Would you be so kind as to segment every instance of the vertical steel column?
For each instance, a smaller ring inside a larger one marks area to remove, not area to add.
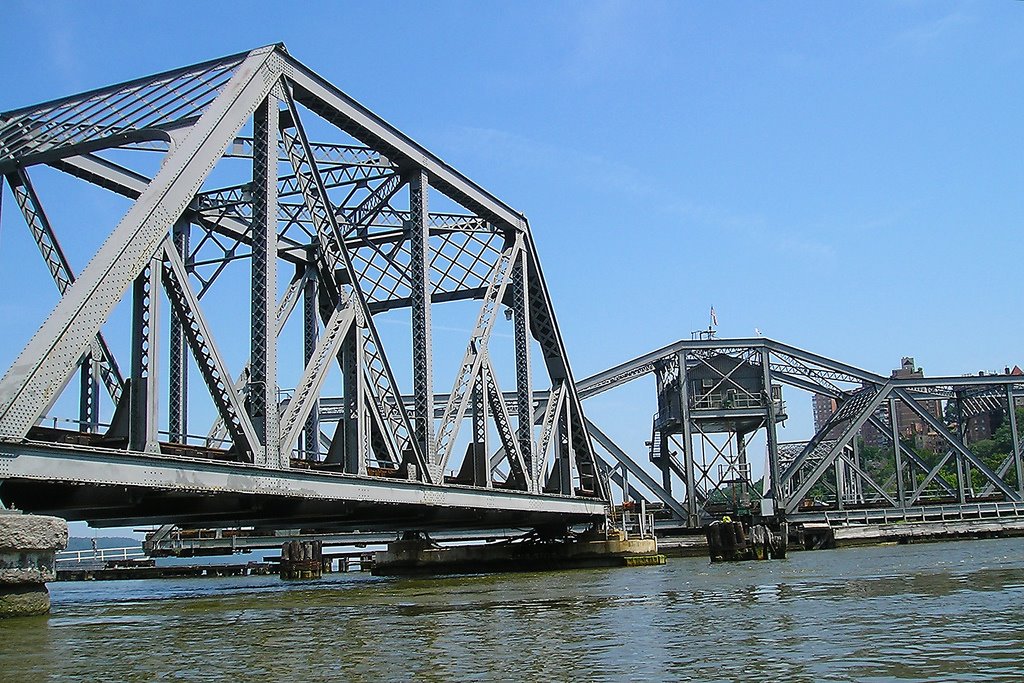
[[[181,320],[171,306],[169,338],[169,390],[168,403],[170,442],[187,443],[188,423],[188,362],[185,338]],[[191,223],[183,217],[173,227],[173,244],[183,263],[188,264]]]
[[[353,328],[348,334],[341,346],[344,408],[343,422],[338,427],[344,429],[344,471],[354,474],[364,472],[367,465],[367,457],[369,450],[369,437],[366,424],[367,412],[364,402],[365,398],[362,356],[362,332],[360,328]]]
[[[252,195],[251,324],[251,349],[248,400],[248,410],[260,443],[259,452],[254,454],[254,463],[265,467],[286,468],[289,464],[289,454],[280,454],[279,413],[277,403],[277,335],[276,312],[277,284],[277,217],[278,135],[279,112],[276,95],[272,92],[256,109],[253,119]]]
[[[533,427],[532,382],[530,358],[530,339],[527,254],[525,249],[517,259],[513,267],[511,283],[516,373],[517,429],[516,435],[528,474],[529,486],[532,487],[538,476],[538,468],[533,459]]]
[[[629,498],[629,477],[627,467],[623,464],[619,465],[622,490],[622,504],[625,505]]]
[[[1017,488],[1023,498],[1024,496],[1024,466],[1021,455],[1017,421],[1016,408],[1012,385],[1007,384],[1006,389],[1010,425],[1012,436],[1012,440],[1013,456],[1017,481]]]
[[[83,359],[81,364],[80,395],[79,431],[87,433],[93,433],[97,431],[99,420],[99,372],[98,363],[89,352]]]
[[[157,363],[159,280],[160,264],[154,261],[150,263],[133,283],[132,347],[131,371],[131,398],[129,428],[129,450],[159,452],[157,425],[158,412],[157,387]]]
[[[432,356],[432,334],[431,315],[432,287],[430,278],[429,213],[428,201],[429,185],[425,171],[419,170],[412,175],[409,184],[410,206],[410,218],[408,226],[411,253],[410,261],[412,341],[413,382],[414,402],[413,417],[414,439],[420,445],[426,463],[434,463],[434,418]]]
[[[658,415],[652,428],[652,455],[656,459],[654,464],[661,469],[664,488],[671,494],[671,471],[669,459],[670,445],[669,440],[670,430],[663,427],[671,415],[671,406],[672,402],[669,392],[672,385],[668,375],[674,371],[671,363],[666,362],[657,364],[655,368],[656,392],[658,403]],[[678,369],[676,366],[674,373],[678,382]]]
[[[470,449],[470,455],[472,459],[473,484],[477,486],[492,486],[487,434],[488,430],[487,403],[487,384],[484,380],[483,373],[479,373],[474,381],[471,398],[472,412],[473,439]]]
[[[853,447],[853,454],[854,462],[857,468],[862,471],[864,470],[860,445],[861,440],[859,436],[855,436],[852,441]],[[854,502],[859,504],[864,502],[863,497],[863,483],[862,479],[859,475],[853,478],[853,488]],[[910,482],[913,484],[913,480]]]
[[[836,483],[837,507],[840,511],[844,509],[845,485],[846,487],[845,476],[845,461],[841,454],[835,461],[834,466],[834,471]]]
[[[303,350],[304,366],[308,365],[315,352],[319,335],[318,306],[318,282],[314,266],[315,252],[311,249],[308,254],[308,262],[306,275],[303,285]],[[306,460],[317,461],[319,457],[319,398],[315,403],[309,414],[303,429],[301,457]],[[342,428],[343,422],[337,427]]]
[[[670,461],[671,454],[669,434],[658,429],[660,447],[662,478],[662,484],[666,491],[671,494],[672,486],[672,481],[671,477],[672,473]]]
[[[737,457],[736,478],[741,480],[740,489],[740,501],[749,500],[749,481],[750,471],[748,464],[746,449],[747,441],[745,432],[736,431]]]
[[[686,522],[688,527],[695,527],[699,525],[698,513],[699,505],[694,460],[692,426],[690,411],[689,383],[686,363],[687,353],[683,351],[677,354],[677,360],[679,377],[680,409],[683,433],[684,465],[686,476],[686,505],[688,516]]]
[[[895,399],[890,398],[888,402],[888,406],[890,417],[890,425],[894,451],[894,463],[896,471],[897,491],[897,498],[901,507],[906,507],[906,500],[902,451],[900,447],[900,440],[897,405]]]
[[[959,449],[953,448],[956,466],[958,486],[958,499],[961,504],[966,503],[966,493],[967,487],[965,465],[963,456]],[[962,398],[960,392],[956,392],[955,397],[959,436],[962,444],[965,440],[966,427],[963,415]]]
[[[762,369],[763,390],[766,403],[766,428],[770,483],[770,493],[773,503],[776,517],[784,513],[787,501],[783,500],[783,489],[779,464],[778,443],[776,424],[776,416],[774,400],[772,396],[770,353],[767,348],[763,348],[760,353]]]
[[[972,463],[964,457],[963,462],[964,472],[965,490],[972,498],[975,497],[975,493],[972,469]],[[970,418],[961,420],[960,429],[960,442],[966,449],[968,445],[968,439],[967,435],[968,431],[967,424]]]
[[[567,400],[557,421],[557,434],[558,458],[555,464],[559,469],[559,480],[560,488],[559,492],[565,495],[572,495],[573,491],[572,471],[571,462],[573,458],[572,448],[571,425],[569,418],[570,407]]]

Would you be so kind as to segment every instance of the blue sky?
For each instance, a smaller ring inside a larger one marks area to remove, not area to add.
[[[902,355],[913,355],[929,374],[956,374],[1020,363],[1024,318],[1013,301],[1023,239],[1024,4],[1011,2],[903,2],[856,3],[578,2],[305,3],[301,11],[281,2],[70,3],[18,2],[6,3],[0,111],[280,40],[297,57],[529,217],[576,374],[581,377],[706,327],[709,307],[715,306],[722,336],[765,335],[883,373],[898,365]],[[595,408],[622,438],[634,443],[648,432],[653,394],[646,389],[632,397]],[[7,195],[0,239],[0,286],[9,290],[22,280],[21,226]],[[7,366],[33,329],[0,342],[0,365]],[[807,437],[808,415],[793,414],[791,439]]]

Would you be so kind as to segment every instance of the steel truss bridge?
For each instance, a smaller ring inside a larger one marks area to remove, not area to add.
[[[596,425],[588,423],[593,439],[610,458],[601,462],[626,498],[662,503],[683,526],[698,527],[721,513],[721,509],[743,503],[757,512],[762,498],[771,501],[769,509],[792,521],[843,520],[849,523],[879,523],[883,520],[956,519],[956,510],[979,516],[1016,516],[1024,513],[1024,458],[1015,408],[1024,404],[1024,376],[1004,375],[915,378],[887,377],[770,339],[761,337],[737,339],[693,339],[680,341],[583,379],[576,385],[583,400],[649,375],[656,377],[657,410],[645,458],[631,456]],[[779,443],[776,425],[784,418],[783,385],[834,401],[835,411],[808,442]],[[995,410],[1009,420],[1012,448],[993,465],[972,449],[966,430],[970,417]],[[760,431],[767,449],[763,491],[752,481],[747,442]],[[931,449],[927,453],[915,446],[915,435],[909,432],[910,422],[926,427]],[[858,436],[868,426],[883,445],[867,455]],[[662,474],[659,482],[639,464],[648,458]],[[953,424],[945,419],[946,413],[956,416]]]
[[[165,523],[192,526],[247,524],[288,528],[310,525],[340,529],[478,528],[575,523],[603,519],[608,496],[527,219],[290,56],[282,45],[275,45],[0,114],[0,169],[61,297],[0,381],[0,497],[5,505],[106,525]],[[75,226],[54,225],[35,182],[51,170],[128,201],[128,209],[79,273],[73,269],[64,248],[86,229],[84,216]],[[447,377],[436,374],[432,317],[441,305],[473,301],[459,365]],[[402,349],[378,327],[382,313],[409,309]],[[492,333],[504,311],[513,342],[493,349]],[[78,408],[70,423],[51,419],[68,404]],[[452,387],[436,406],[434,384]],[[123,302],[129,313],[120,325],[114,311]],[[403,395],[397,377],[412,385]]]
[[[1015,406],[1024,394],[1024,378],[1004,376],[898,379],[886,377],[764,338],[683,340],[577,382],[572,375],[528,221],[275,45],[0,114],[0,170],[58,292],[58,302],[0,381],[0,499],[5,505],[106,525],[162,524],[191,528],[242,526],[318,530],[483,529],[571,524],[602,519],[615,487],[628,498],[662,503],[678,524],[695,527],[714,517],[725,502],[753,507],[768,499],[772,513],[794,520],[841,510],[927,516],[931,505],[1019,510],[1024,487]],[[46,178],[59,175],[122,200],[128,209],[79,273],[64,251],[83,234],[84,215],[68,228],[52,223],[44,204]],[[582,401],[649,374],[656,378],[658,406],[644,458],[632,456],[585,416]],[[783,385],[834,399],[837,410],[808,442],[779,444],[775,425],[784,418]],[[963,429],[970,415],[1004,408],[1013,432],[1013,450],[994,468],[970,449]],[[435,372],[434,316],[458,305],[468,313],[461,362],[448,373]],[[943,447],[926,458],[904,438],[899,408],[910,409]],[[767,443],[767,477],[762,491],[752,481],[748,443],[761,430]],[[856,436],[867,424],[889,446],[885,458],[866,461]],[[408,309],[401,342],[378,325],[386,314]],[[954,405],[959,427],[951,428],[935,406]],[[510,344],[491,343],[495,327],[510,324]]]
[[[770,501],[771,513],[790,522],[849,525],[903,522],[967,522],[1024,516],[1021,442],[1015,436],[1011,449],[994,468],[972,450],[964,431],[967,419],[982,412],[1003,411],[1014,435],[1019,433],[1015,412],[1008,409],[1024,401],[1024,376],[1001,375],[897,379],[883,376],[764,337],[748,339],[695,339],[679,341],[578,381],[577,393],[582,402],[644,378],[654,377],[656,405],[650,440],[641,448],[617,443],[603,427],[587,419],[586,426],[596,447],[595,460],[615,499],[640,501],[663,506],[660,528],[697,528],[743,504],[757,514],[763,500]],[[147,540],[147,547],[162,553],[233,551],[280,546],[281,535],[257,528],[178,531],[168,524]],[[779,442],[776,425],[787,417],[783,391],[793,389],[835,401],[833,415],[810,440],[798,442]],[[332,533],[315,527],[292,532],[333,544],[384,542],[388,535]],[[760,488],[754,480],[748,444],[759,434],[765,443],[765,475]],[[908,430],[910,421],[930,427],[933,453],[921,453]],[[323,397],[320,403],[321,424],[341,420],[343,398]],[[865,453],[858,435],[866,424],[874,428],[883,446],[873,454]],[[532,402],[536,422],[551,408],[552,394],[538,389]],[[507,391],[503,397],[510,414],[517,412],[517,393]],[[434,396],[435,417],[443,416],[447,394]],[[442,532],[434,537],[461,541],[482,538]],[[503,459],[499,451],[491,456],[491,465],[497,472]],[[950,427],[944,420],[947,411],[959,421]]]

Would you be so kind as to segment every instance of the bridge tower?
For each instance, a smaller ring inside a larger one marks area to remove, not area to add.
[[[762,513],[760,501],[766,493],[755,486],[748,446],[756,432],[764,429],[768,442],[776,444],[776,424],[786,419],[780,384],[771,384],[768,372],[757,349],[692,349],[658,361],[653,367],[657,385],[658,411],[653,420],[649,459],[662,471],[662,486],[671,493],[673,473],[683,481],[688,526],[698,526],[711,517],[726,514]]]

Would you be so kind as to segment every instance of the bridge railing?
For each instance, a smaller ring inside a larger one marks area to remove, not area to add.
[[[92,422],[79,419],[46,415],[40,421],[38,425],[55,429],[61,429],[70,427],[74,430],[88,429],[95,433],[104,432],[111,427],[111,422]],[[186,434],[176,438],[178,443],[189,445],[198,445],[208,448],[228,449],[231,445],[230,438],[214,436],[207,434]],[[155,433],[165,441],[172,442],[170,430],[159,430]]]
[[[68,550],[57,552],[55,558],[57,563],[72,564],[91,562],[106,562],[120,560],[140,560],[149,559],[147,554],[140,545],[117,548],[104,548],[77,550]]]
[[[647,512],[646,501],[642,501],[634,507],[614,506],[609,509],[605,527],[607,532],[612,529],[617,529],[622,532],[624,540],[654,538],[655,528],[653,513]]]
[[[798,513],[789,515],[789,520],[799,522],[825,522],[833,526],[842,526],[872,524],[889,524],[911,522],[935,522],[1011,518],[1024,517],[1024,502],[1010,501],[952,504],[906,508],[887,508],[810,512]]]

